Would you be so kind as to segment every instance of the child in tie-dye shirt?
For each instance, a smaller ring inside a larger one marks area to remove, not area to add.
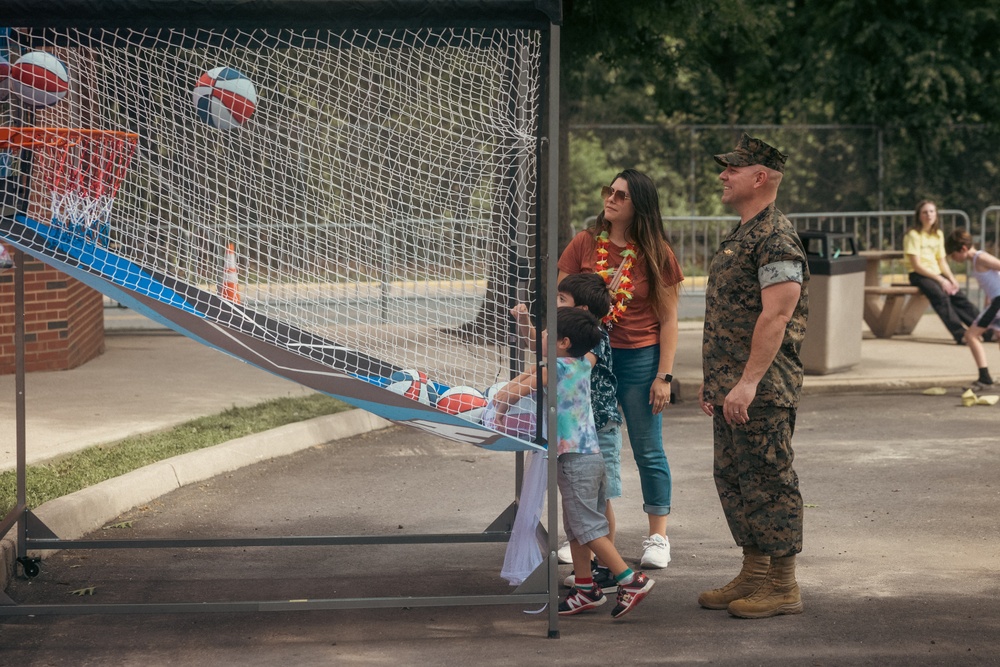
[[[623,616],[648,594],[654,584],[645,574],[633,572],[623,560],[608,537],[609,525],[605,516],[606,492],[605,464],[598,444],[590,398],[590,374],[593,362],[585,356],[601,339],[602,332],[599,320],[584,309],[563,307],[557,311],[557,457],[557,479],[562,499],[564,528],[570,542],[575,572],[589,572],[591,551],[610,568],[618,584],[617,603],[612,612],[613,619]],[[602,606],[607,599],[592,578],[577,576],[574,587],[559,605],[560,615],[572,615]],[[508,383],[495,397],[497,422],[502,426],[507,407],[514,404],[523,397],[537,391],[539,378],[533,368]],[[548,331],[542,331],[543,350],[547,345]],[[546,371],[543,367],[540,382],[545,386]]]

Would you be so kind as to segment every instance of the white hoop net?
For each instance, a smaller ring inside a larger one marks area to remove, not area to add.
[[[135,153],[138,135],[118,132],[98,132],[67,129],[40,129],[30,133],[32,140],[33,162],[37,173],[41,174],[51,199],[52,222],[69,234],[85,240],[107,246],[109,242],[109,223],[114,200]]]

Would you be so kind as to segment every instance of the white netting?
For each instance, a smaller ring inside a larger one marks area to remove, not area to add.
[[[518,288],[517,264],[534,262],[540,54],[540,33],[529,30],[399,30],[385,31],[105,31],[11,32],[11,63],[30,50],[48,50],[66,63],[70,79],[69,96],[50,107],[31,111],[15,96],[0,106],[8,115],[4,125],[80,127],[138,133],[140,142],[112,206],[107,192],[82,203],[66,196],[56,205],[66,217],[80,214],[80,206],[98,207],[84,214],[108,219],[107,247],[139,265],[216,294],[220,290],[227,246],[234,244],[241,306],[401,368],[423,371],[437,383],[485,388],[508,375],[508,310]],[[218,66],[237,70],[256,86],[256,111],[242,127],[221,131],[199,117],[191,94],[200,76]],[[29,215],[44,220],[45,193],[33,182]],[[292,345],[272,331],[272,344]]]

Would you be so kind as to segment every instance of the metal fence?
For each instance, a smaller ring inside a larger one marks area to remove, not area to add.
[[[787,216],[799,231],[814,230],[852,235],[858,250],[893,249],[902,250],[902,238],[913,223],[913,211],[852,211],[843,212],[794,213]],[[673,248],[687,275],[692,276],[706,275],[712,258],[721,241],[739,221],[738,216],[669,216],[664,219]],[[976,241],[977,247],[995,255],[1000,255],[1000,205],[986,207],[979,219],[975,220],[962,210],[938,209],[938,215],[946,237],[956,226],[966,228]],[[978,283],[969,283],[965,265],[953,264],[952,269],[960,281],[964,280],[971,298],[979,299]],[[891,261],[883,269],[883,273],[902,274],[904,270],[902,261]]]

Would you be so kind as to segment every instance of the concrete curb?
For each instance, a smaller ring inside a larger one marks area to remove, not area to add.
[[[387,427],[392,423],[359,409],[348,411],[288,425],[161,461],[46,503],[34,509],[33,514],[62,539],[75,539],[95,530],[126,511],[186,485],[198,482],[255,463],[291,454],[313,446]],[[0,542],[0,594],[5,591],[16,571],[16,530],[11,530]],[[56,551],[30,552],[44,559]]]
[[[886,393],[924,390],[931,387],[940,387],[956,389],[969,385],[969,378],[968,374],[961,376],[911,377],[913,378],[838,380],[832,380],[827,382],[814,378],[803,385],[802,394],[808,395],[852,393]]]

